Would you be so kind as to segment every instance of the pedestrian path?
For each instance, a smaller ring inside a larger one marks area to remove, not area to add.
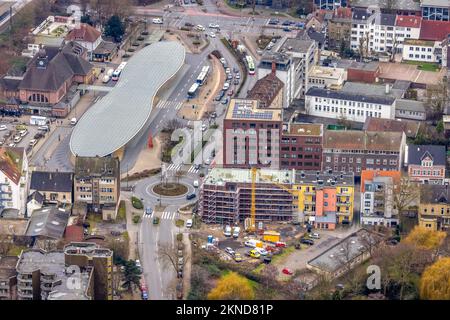
[[[181,169],[182,165],[183,164],[169,164],[171,165],[167,166],[166,170],[169,171],[179,171]]]
[[[194,165],[192,166],[188,169],[188,173],[198,173],[199,169],[196,169]]]
[[[179,217],[179,213],[177,212],[164,211],[163,213],[162,211],[161,218],[163,220],[174,220],[178,218]]]
[[[180,102],[168,100],[160,100],[156,106],[157,109],[163,109],[172,108],[176,110],[178,110],[182,107],[183,103],[184,102]]]

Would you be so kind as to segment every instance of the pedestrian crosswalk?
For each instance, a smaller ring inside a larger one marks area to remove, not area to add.
[[[187,172],[190,173],[198,173],[199,169],[196,169],[195,166],[191,166],[188,170]]]
[[[167,166],[166,170],[169,171],[179,171],[181,169],[182,165],[183,164],[169,164],[171,165]]]
[[[148,219],[152,217],[153,213],[144,213],[143,217],[144,219]]]
[[[164,211],[166,212],[162,212],[161,217],[162,220],[173,220],[178,218],[180,213],[176,212]]]
[[[172,101],[168,100],[160,100],[156,106],[157,109],[161,109],[172,108],[176,110],[178,110],[182,107],[183,103],[183,102]]]

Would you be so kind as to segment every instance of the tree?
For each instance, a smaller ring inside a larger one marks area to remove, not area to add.
[[[403,224],[403,216],[407,209],[415,204],[420,195],[420,188],[418,188],[416,183],[412,182],[408,176],[404,176],[400,178],[400,182],[394,187],[394,203],[395,207],[398,211],[400,223],[401,227]]]
[[[426,268],[421,277],[420,282],[420,298],[428,300],[450,300],[450,258],[446,257],[439,260],[432,265]]]
[[[9,251],[13,248],[13,242],[11,238],[11,236],[4,234],[0,234],[0,257],[8,255]]]
[[[208,299],[213,300],[249,300],[254,299],[254,293],[253,289],[250,284],[248,279],[240,275],[235,272],[229,272],[229,273],[221,277],[214,289],[212,289],[208,295]]]
[[[442,119],[440,119],[437,124],[436,129],[436,131],[440,134],[442,134],[444,131],[444,124]]]
[[[436,251],[441,245],[446,237],[446,232],[431,230],[421,226],[416,226],[408,235],[404,240],[404,242],[412,245],[420,249]]]
[[[178,256],[178,249],[170,244],[160,244],[158,250],[158,255],[162,258],[163,262],[166,267],[173,267],[174,271],[177,272],[180,265],[184,270],[184,267],[188,261],[189,257],[184,256],[183,259],[183,263],[179,265]]]
[[[261,282],[260,280],[261,286],[258,288],[260,289],[258,294],[259,296],[258,300],[259,299],[269,299],[273,298],[273,297],[276,292],[275,290],[278,289],[278,284],[277,280],[276,280],[279,274],[277,267],[271,264],[270,264],[266,266],[265,267],[260,274]]]
[[[442,80],[438,83],[433,85],[428,85],[426,93],[427,97],[426,105],[427,111],[428,116],[432,119],[440,119],[445,110],[446,107],[449,101],[449,97],[448,80],[445,75]]]
[[[115,42],[120,42],[125,32],[125,28],[123,23],[119,17],[117,16],[112,16],[107,22],[105,26],[105,30],[104,32],[106,36],[109,36],[113,38]]]
[[[124,267],[125,267],[124,274],[125,282],[124,280],[123,286],[127,288],[129,290],[131,290],[132,286],[132,284],[134,284],[139,287],[139,284],[141,277],[142,272],[141,271],[136,265],[135,261],[131,260],[125,262]]]

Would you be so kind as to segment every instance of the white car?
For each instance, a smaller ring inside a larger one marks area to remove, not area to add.
[[[224,89],[225,91],[229,89],[230,85],[228,82],[225,82],[223,87],[223,91]]]
[[[226,64],[226,62],[225,58],[221,57],[223,58],[220,58],[220,62],[224,65]]]
[[[236,79],[240,79],[240,75],[238,72],[235,76]]]
[[[28,134],[28,130],[23,130],[19,132],[20,136],[23,137],[27,135]]]
[[[310,233],[309,236],[310,238],[319,239],[320,239],[320,235],[317,233]]]
[[[199,186],[199,181],[197,180],[196,179],[193,183],[194,188],[198,188]]]
[[[30,140],[29,144],[32,148],[37,142],[37,140],[36,139],[32,139],[33,140]]]
[[[201,128],[202,132],[205,132],[207,130],[207,126],[208,125],[204,124],[202,126],[202,130]]]
[[[161,18],[155,18],[152,20],[153,24],[163,24],[163,22]]]
[[[225,71],[227,75],[231,73],[231,69],[229,67],[225,69]]]
[[[15,143],[11,143],[7,146],[10,147],[16,147],[16,144]]]
[[[232,256],[234,256],[235,252],[232,248],[228,247],[226,247],[225,250],[225,252]]]
[[[256,247],[255,250],[259,252],[260,255],[265,256],[268,254],[268,251],[262,248]]]
[[[6,125],[0,125],[0,131],[2,131],[7,130],[7,129]]]
[[[19,143],[22,139],[22,137],[20,136],[15,136],[13,140],[15,144],[16,143]]]
[[[219,29],[219,25],[218,24],[210,23],[209,26],[209,28],[214,29]]]
[[[211,38],[215,38],[216,36],[214,32],[210,32],[209,35]]]
[[[142,267],[140,261],[141,260],[135,260],[135,263],[138,268],[141,268]]]
[[[200,25],[198,25],[194,28],[198,31],[205,31],[206,30],[204,26]]]
[[[40,126],[39,125],[38,130],[43,131],[49,131],[49,127],[46,125],[42,126]]]
[[[207,165],[210,165],[211,161],[210,157],[209,159],[208,157],[205,161],[206,166]]]

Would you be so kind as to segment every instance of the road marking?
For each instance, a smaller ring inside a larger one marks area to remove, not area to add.
[[[165,109],[172,108],[176,110],[179,110],[181,107],[183,103],[184,102],[180,102],[169,100],[160,100],[156,106],[157,109]]]
[[[178,213],[176,212],[164,211],[163,213],[162,211],[161,219],[166,220],[173,220],[178,217]]]
[[[173,163],[169,165],[166,170],[169,171],[179,171],[182,165],[180,164],[173,164]]]
[[[191,166],[188,171],[188,173],[196,173],[200,170],[199,169],[195,169],[195,166]]]

